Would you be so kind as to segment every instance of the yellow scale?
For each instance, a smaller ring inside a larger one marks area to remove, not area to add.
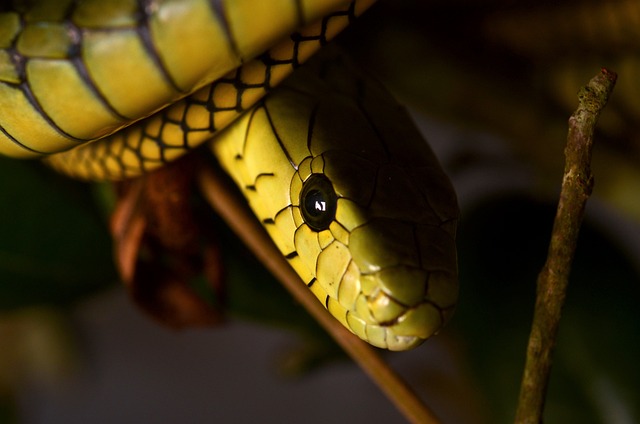
[[[142,10],[137,0],[85,1],[81,2],[41,1],[0,15],[0,153],[17,157],[46,157],[46,161],[59,171],[80,179],[122,179],[145,173],[192,150],[207,141],[221,165],[237,183],[254,212],[297,273],[334,317],[358,336],[376,346],[396,350],[410,349],[441,329],[453,311],[458,293],[455,235],[458,212],[455,194],[435,157],[404,111],[381,86],[352,67],[347,58],[330,49],[280,84],[296,68],[374,2],[325,0],[149,1]]]

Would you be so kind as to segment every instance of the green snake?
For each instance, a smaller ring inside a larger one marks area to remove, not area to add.
[[[41,157],[53,168],[72,177],[89,180],[124,179],[146,173],[208,142],[211,152],[240,188],[252,209],[292,267],[332,315],[356,335],[375,346],[395,350],[410,349],[438,331],[452,314],[458,293],[455,235],[458,213],[455,194],[438,161],[405,112],[380,85],[353,67],[345,56],[330,49],[304,66],[300,65],[373,2],[330,0],[116,0],[52,1],[16,2],[11,10],[0,13],[0,153],[20,158]]]

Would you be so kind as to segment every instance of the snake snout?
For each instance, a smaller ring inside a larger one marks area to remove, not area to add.
[[[353,261],[360,273],[359,280],[361,291],[348,315],[351,328],[357,334],[361,330],[373,344],[394,350],[407,349],[417,345],[440,330],[450,317],[457,299],[458,289],[455,244],[452,236],[446,231],[437,226],[416,224],[385,218],[376,218],[353,230],[350,237],[349,246]]]

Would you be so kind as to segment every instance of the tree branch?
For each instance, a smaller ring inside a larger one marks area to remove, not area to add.
[[[558,207],[553,227],[546,263],[538,276],[536,301],[526,360],[515,421],[517,423],[537,424],[542,422],[545,398],[560,319],[566,295],[569,275],[587,200],[592,192],[593,178],[590,166],[592,152],[594,129],[600,113],[606,104],[615,84],[617,75],[613,72],[603,68],[600,73],[578,92],[579,106],[569,120],[569,128],[565,153],[565,168]]]
[[[435,424],[440,422],[435,415],[417,396],[400,376],[393,371],[371,347],[347,330],[334,318],[329,313],[315,297],[291,267],[253,215],[235,193],[228,189],[222,180],[211,168],[203,167],[198,176],[199,185],[206,199],[272,274],[276,277],[291,294],[360,366],[405,416],[411,422],[429,424]]]

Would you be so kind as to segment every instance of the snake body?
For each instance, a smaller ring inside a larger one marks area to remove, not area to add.
[[[331,53],[298,71],[280,87],[272,88],[373,1],[283,0],[268,3],[255,0],[90,1],[76,2],[39,1],[29,8],[19,5],[0,16],[0,153],[20,157],[48,156],[46,162],[63,173],[82,179],[121,179],[148,172],[210,140],[211,150],[236,183],[284,256],[330,313],[359,337],[376,346],[396,350],[410,349],[440,329],[450,316],[457,299],[455,232],[458,213],[454,191],[435,158],[407,115],[379,85],[356,70],[339,54]]]

